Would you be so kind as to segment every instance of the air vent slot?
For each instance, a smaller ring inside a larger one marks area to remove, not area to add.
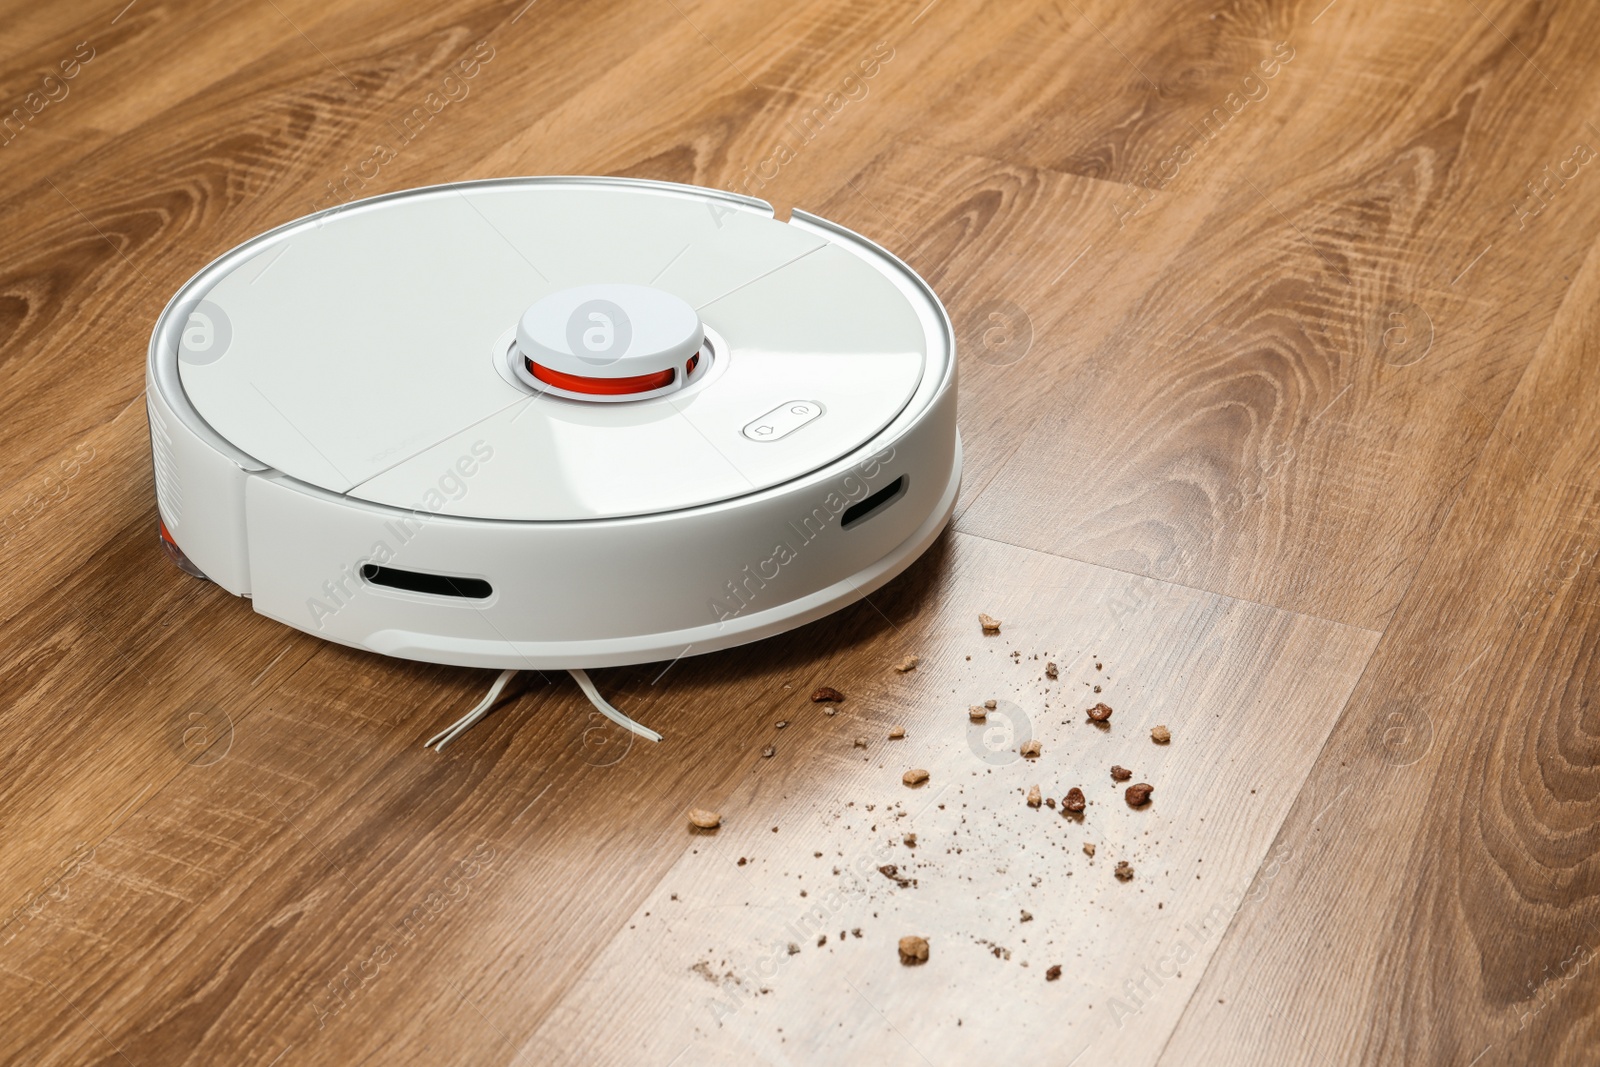
[[[847,529],[863,521],[888,506],[904,494],[907,479],[902,475],[875,493],[848,508],[843,512],[841,524],[842,528]]]
[[[361,570],[362,578],[373,585],[439,596],[479,600],[489,598],[493,589],[486,580],[417,572],[366,563]]]

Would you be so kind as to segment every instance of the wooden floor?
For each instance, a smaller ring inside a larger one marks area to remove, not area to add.
[[[1600,8],[1584,0],[1063,0],[1059,3],[668,0],[191,0],[0,3],[0,535],[7,563],[0,581],[0,1061],[9,1064],[780,1064],[1543,1065],[1600,1063]],[[632,175],[735,189],[841,221],[903,256],[945,299],[960,334],[960,417],[968,464],[954,527],[903,578],[828,621],[738,651],[595,673],[601,687],[668,741],[629,745],[561,675],[525,674],[516,698],[440,756],[420,744],[482,695],[489,673],[384,660],[294,633],[169,565],[159,551],[143,392],[147,337],[168,296],[211,258],[264,229],[343,199],[450,180],[552,172]],[[1054,801],[1077,784],[1091,801],[1081,821],[1023,800],[1035,783]],[[1111,763],[1156,786],[1148,809],[1124,805]],[[895,946],[908,933],[929,939],[928,963],[902,967]],[[689,833],[688,807],[722,811],[716,834]],[[822,684],[848,695],[835,716],[807,699]],[[988,728],[968,727],[967,706],[997,699]],[[1116,708],[1107,731],[1083,721],[1096,699]],[[430,118],[409,141],[395,130],[419,106]],[[1042,740],[1038,760],[1016,757],[1018,731]]]

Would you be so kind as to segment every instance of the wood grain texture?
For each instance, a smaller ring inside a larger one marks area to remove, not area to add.
[[[1533,1064],[1579,1063],[1592,1058],[1600,1030],[1595,1011],[1600,945],[1600,727],[1594,699],[1600,609],[1600,424],[1570,397],[1596,398],[1600,381],[1600,251],[1592,251],[1380,647],[1278,840],[1292,855],[1275,894],[1235,918],[1221,956],[1196,997],[1163,1062],[1312,1063],[1316,1062]],[[1311,814],[1330,803],[1339,816],[1314,825]]]
[[[1524,1065],[1588,1063],[1596,1043],[1597,756],[1592,698],[1599,541],[1600,183],[1574,146],[1600,147],[1597,10],[1579,2],[1230,0],[1220,3],[626,0],[454,0],[433,4],[137,0],[131,5],[1,4],[0,117],[85,41],[95,57],[0,150],[0,605],[0,728],[0,1061],[45,1064],[595,1063],[1038,1062]],[[479,696],[485,673],[383,660],[291,632],[166,564],[158,546],[141,388],[148,331],[173,290],[215,254],[311,209],[425,183],[529,173],[609,173],[708,184],[819,212],[882,242],[931,280],[958,330],[966,477],[957,527],[897,582],[828,620],[739,651],[595,674],[616,702],[669,738],[647,747],[593,715],[565,677],[527,674],[497,712],[440,757],[418,744]],[[399,142],[394,127],[476,48],[491,49],[466,93]],[[1022,800],[1035,781],[1054,799],[1078,783],[1093,801],[1082,825]],[[1128,809],[1107,773],[1118,761],[1158,787],[1150,809]],[[927,965],[902,967],[894,941],[916,931],[933,944]],[[1002,723],[1025,719],[1045,750],[1024,761]],[[1117,707],[1109,734],[1081,721],[1090,696]],[[689,806],[725,813],[716,835],[689,833]],[[1004,702],[988,727],[970,727],[965,707],[988,696]],[[833,717],[805,698],[820,683],[850,696]],[[998,639],[977,632],[978,610],[1006,620]],[[916,791],[898,781],[911,761],[932,771]]]

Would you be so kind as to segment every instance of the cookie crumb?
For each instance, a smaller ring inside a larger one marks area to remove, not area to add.
[[[1137,808],[1147,804],[1153,791],[1153,786],[1147,783],[1137,783],[1127,788],[1125,792],[1125,799],[1129,806]]]
[[[739,857],[737,864],[739,866],[745,866],[748,861],[746,857]]]
[[[928,770],[919,768],[915,768],[906,771],[903,775],[902,779],[904,783],[909,786],[917,786],[927,781],[930,775]]]
[[[1025,909],[1020,911],[1020,922],[1029,922],[1033,920],[1033,914]]]
[[[1042,749],[1041,742],[1036,739],[1031,739],[1023,743],[1020,747],[1020,754],[1025,758],[1037,758],[1041,753]]]
[[[917,844],[917,835],[914,833],[906,833],[903,838],[903,843],[906,847],[915,848]]]
[[[689,809],[688,816],[691,825],[697,828],[708,830],[720,827],[721,817],[720,813],[703,809]]]
[[[801,951],[799,946],[795,943],[791,942],[787,944],[787,951],[788,955],[793,955],[797,954]]]
[[[1027,803],[1029,807],[1036,808],[1040,807],[1042,801],[1040,788],[1037,784],[1030,787],[1027,796]]]
[[[1063,801],[1063,811],[1074,813],[1082,813],[1086,808],[1086,799],[1084,794],[1080,787],[1070,787]]]
[[[1059,979],[1062,971],[1061,965],[1057,964],[1051,966],[1046,970],[1045,975],[1047,981],[1055,981]]]
[[[1113,765],[1110,769],[1110,773],[1113,780],[1119,782],[1126,781],[1132,777],[1132,771],[1119,765]]]
[[[841,702],[846,699],[841,692],[833,687],[823,686],[814,691],[810,699],[814,702]]]
[[[819,947],[825,946],[827,942],[827,936],[825,933],[818,936],[816,944]]]
[[[789,724],[787,720],[780,720],[775,723],[775,728],[780,730],[786,728]]]
[[[1113,709],[1101,701],[1087,711],[1088,719],[1095,723],[1106,723],[1113,713]]]
[[[997,709],[997,700],[991,698],[984,702],[983,707],[987,710],[993,710]]]
[[[907,655],[900,663],[896,664],[894,669],[900,673],[906,673],[916,668],[919,663],[919,658],[914,655]]]
[[[1045,805],[1054,810],[1057,805],[1057,801],[1053,798],[1045,798]]]
[[[763,749],[761,754],[763,758],[772,758],[775,754],[776,750],[774,745],[766,745]]]
[[[1166,744],[1170,742],[1171,738],[1171,734],[1168,728],[1164,725],[1158,725],[1151,730],[1151,737],[1153,742],[1159,744]]]
[[[1092,858],[1095,856],[1096,850],[1095,844],[1091,842],[1085,842],[1082,847],[1083,852],[1087,857]]]
[[[896,726],[891,728],[888,734],[888,739],[903,739],[905,736],[905,729],[901,726]]]
[[[980,706],[975,705],[969,707],[969,719],[975,723],[981,723],[986,721],[987,712],[986,709]]]
[[[929,957],[929,944],[925,938],[914,935],[909,935],[899,939],[898,948],[900,962],[905,965],[918,965],[926,962]]]
[[[1045,676],[1050,679],[1058,679],[1058,669],[1057,664],[1053,661],[1047,661],[1045,668]]]
[[[985,613],[980,613],[978,617],[982,631],[987,634],[996,634],[1000,632],[1002,624],[1000,620],[996,619]]]
[[[865,749],[867,746],[867,739],[863,737],[854,738],[853,747]]]
[[[1118,861],[1114,870],[1115,877],[1120,880],[1125,882],[1132,879],[1134,875],[1134,871],[1130,864],[1126,861]]]

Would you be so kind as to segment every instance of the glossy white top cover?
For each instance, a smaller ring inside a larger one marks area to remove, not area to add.
[[[572,179],[443,187],[383,198],[277,232],[212,286],[200,308],[210,330],[201,345],[180,347],[179,375],[189,402],[218,434],[261,463],[322,489],[384,504],[466,517],[554,521],[645,515],[731,499],[795,479],[852,452],[898,416],[927,373],[942,374],[950,354],[887,256],[876,262],[858,242],[832,242],[824,229],[777,222],[761,204],[678,190]],[[518,341],[561,349],[568,323],[527,317],[544,298],[586,285],[624,296],[641,351],[678,358],[696,348],[702,330],[712,358],[681,389],[644,399],[599,403],[538,392],[505,370]]]

